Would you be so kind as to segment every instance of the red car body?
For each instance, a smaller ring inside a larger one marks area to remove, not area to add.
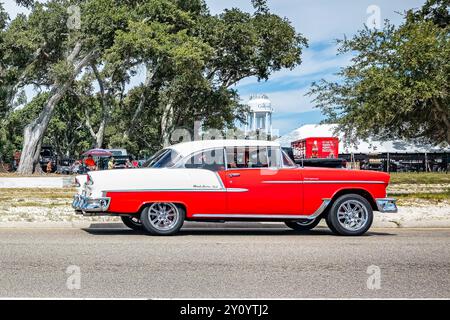
[[[254,220],[299,221],[303,223],[319,220],[331,210],[335,211],[342,221],[345,213],[346,224],[351,220],[353,224],[364,215],[371,222],[371,211],[396,212],[395,199],[386,198],[386,189],[390,178],[388,174],[380,172],[339,169],[298,167],[293,164],[281,150],[278,144],[271,142],[256,142],[248,140],[212,140],[215,142],[191,143],[187,151],[185,146],[173,146],[170,152],[175,153],[175,158],[171,163],[172,169],[132,169],[128,170],[90,173],[84,187],[75,198],[73,206],[77,212],[87,215],[120,215],[140,219],[147,208],[155,204],[170,205],[160,213],[167,219],[163,213],[172,210],[178,212],[178,208],[183,212],[182,219],[193,220]],[[187,159],[200,155],[200,160],[210,151],[219,154],[219,163],[206,170],[206,165],[188,165]],[[268,155],[276,155],[273,159],[269,159],[266,165],[258,163],[252,157],[256,154],[260,157],[261,153]],[[334,208],[344,196],[350,196],[339,208]],[[237,168],[234,162],[238,158],[246,163]],[[243,148],[241,154],[236,148]]]

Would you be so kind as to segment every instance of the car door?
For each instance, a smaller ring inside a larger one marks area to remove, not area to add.
[[[219,172],[227,191],[226,201],[228,214],[289,215],[301,214],[303,208],[302,197],[302,179],[300,170],[294,167],[283,167],[281,161],[281,150],[277,147],[234,147],[230,148],[226,148],[227,170]]]
[[[191,204],[190,210],[195,214],[222,214],[226,212],[226,189],[222,188],[221,190],[211,190],[194,192],[189,195]],[[184,162],[183,167],[186,168],[205,169],[216,173],[220,171],[224,171],[225,167],[224,148],[215,148],[213,149],[203,150],[193,154]],[[221,177],[215,176],[218,180]],[[195,181],[192,182],[195,186]]]

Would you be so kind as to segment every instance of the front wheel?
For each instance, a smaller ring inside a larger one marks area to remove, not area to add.
[[[373,212],[370,203],[362,196],[355,194],[348,194],[340,197],[334,202],[326,218],[327,224],[332,231],[337,234],[347,236],[358,236],[364,234],[371,226],[373,219]]]
[[[299,231],[307,231],[312,229],[317,226],[321,219],[320,217],[315,219],[310,220],[306,220],[292,221],[287,221],[285,222],[286,226],[294,230]]]
[[[153,235],[166,235],[164,236],[172,235],[178,232],[181,228],[184,222],[185,216],[185,211],[183,207],[177,204],[171,203],[154,203],[149,206],[145,207],[142,211],[141,215],[141,219],[143,226],[144,230]]]
[[[121,216],[122,221],[127,227],[136,231],[141,231],[143,230],[143,226],[142,223],[137,216]]]

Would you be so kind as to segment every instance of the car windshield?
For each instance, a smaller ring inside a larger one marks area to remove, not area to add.
[[[152,168],[169,168],[174,166],[176,161],[179,157],[178,153],[172,149],[162,149],[153,155],[143,166],[143,167]]]

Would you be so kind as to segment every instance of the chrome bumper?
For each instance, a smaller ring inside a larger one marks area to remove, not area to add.
[[[378,211],[383,212],[389,212],[396,213],[398,210],[396,204],[396,202],[397,200],[393,198],[379,198],[375,200],[377,205]]]
[[[111,199],[107,197],[97,198],[92,198],[81,195],[75,195],[71,206],[77,211],[80,211],[86,213],[104,212],[108,211]]]

